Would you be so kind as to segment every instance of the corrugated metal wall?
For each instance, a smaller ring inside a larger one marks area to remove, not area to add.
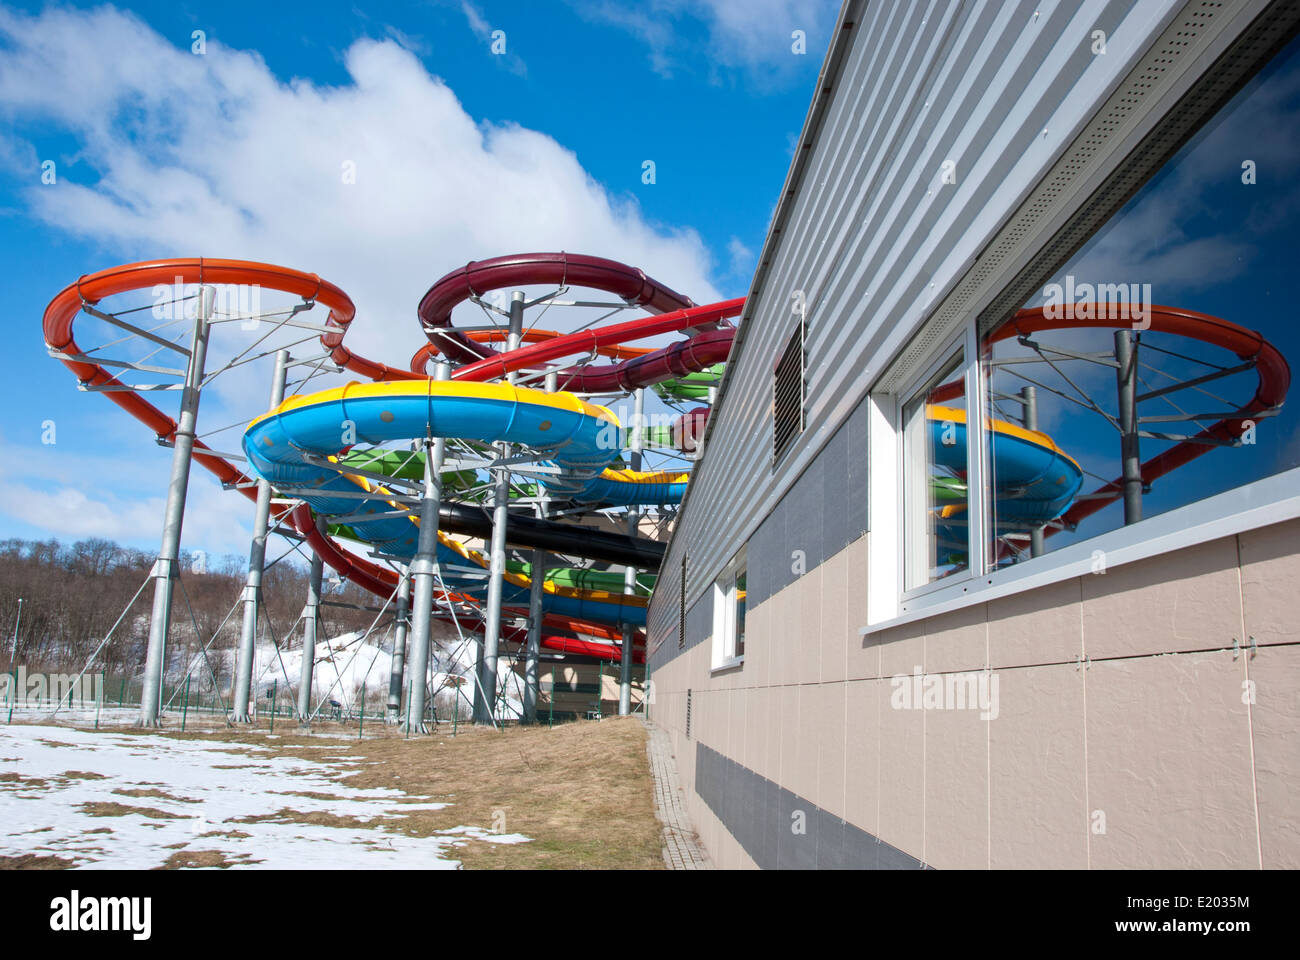
[[[860,402],[899,344],[922,324],[1178,11],[1182,0],[1084,0],[1030,3],[995,0],[908,2],[847,2],[820,87],[832,86],[825,116],[812,112],[800,148],[809,151],[800,179],[790,181],[781,231],[769,236],[719,404],[663,569],[677,571],[683,551],[688,555],[687,602],[691,607]],[[803,290],[807,309],[808,411],[806,431],[775,468],[771,455],[771,372],[795,321],[790,296]],[[675,644],[680,598],[675,574],[655,592],[649,618],[650,644]],[[1106,35],[1106,53],[1094,54],[1095,30]],[[947,162],[957,182],[943,182]]]

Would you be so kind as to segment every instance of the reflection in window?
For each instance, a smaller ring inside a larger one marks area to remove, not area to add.
[[[747,587],[747,578],[746,571],[742,568],[736,575],[735,585],[734,616],[735,629],[734,656],[743,658],[745,650],[745,630]]]
[[[1016,562],[1300,465],[1300,418],[1294,406],[1282,407],[1290,381],[1288,358],[1300,356],[1300,324],[1295,323],[1290,291],[1300,253],[1294,226],[1300,210],[1300,43],[1294,40],[1124,206],[1027,306],[983,338],[982,351],[988,385],[986,449],[992,486],[991,564]]]
[[[969,569],[969,493],[967,481],[966,398],[963,357],[956,357],[907,403],[903,410],[904,454],[904,543],[905,589],[914,589]]]

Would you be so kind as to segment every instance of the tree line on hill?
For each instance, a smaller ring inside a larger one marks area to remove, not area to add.
[[[32,670],[60,671],[81,670],[112,629],[112,635],[95,656],[92,671],[129,675],[137,674],[144,664],[153,594],[150,577],[155,555],[96,537],[67,545],[55,540],[0,540],[0,661],[9,669],[21,664]],[[230,554],[218,559],[188,553],[182,559],[180,580],[173,597],[168,664],[184,663],[210,642],[209,652],[237,647],[242,623],[242,609],[232,609],[242,599],[248,561]],[[308,571],[305,562],[291,556],[267,568],[263,578],[264,614],[259,624],[259,638],[274,637],[282,647],[295,647],[301,643],[301,624],[296,625],[307,599]],[[366,628],[375,617],[372,612],[328,605],[321,607],[322,628],[329,635]],[[379,606],[374,597],[349,582],[332,580],[327,568],[323,599],[366,606]]]

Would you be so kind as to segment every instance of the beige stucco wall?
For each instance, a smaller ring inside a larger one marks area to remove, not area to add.
[[[697,741],[936,868],[1103,867],[1300,867],[1300,695],[1300,620],[1295,599],[1300,578],[1300,521],[1291,521],[962,610],[864,639],[867,536],[750,611],[744,667],[711,677],[707,640],[655,671],[652,717],[670,732],[693,821],[718,865],[753,866],[753,862],[693,789]],[[998,717],[985,721],[978,710],[894,709],[890,677],[919,669],[928,675],[991,669],[998,680]],[[692,738],[684,736],[686,689],[692,689]]]

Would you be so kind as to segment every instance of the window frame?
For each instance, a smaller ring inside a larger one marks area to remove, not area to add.
[[[913,451],[913,420],[919,417],[921,424],[921,443],[929,443],[924,426],[927,395],[942,381],[945,370],[953,369],[966,381],[966,365],[964,337],[949,341],[948,349],[936,351],[938,357],[926,366],[899,391],[897,429],[900,448],[900,478],[898,498],[898,514],[902,523],[899,560],[902,570],[902,592],[904,597],[921,596],[939,586],[970,579],[970,567],[947,578],[909,584],[913,565],[918,563],[916,554],[921,543],[917,538],[918,506],[913,500],[921,499],[926,515],[930,509],[928,498],[915,496],[915,489],[928,483],[929,451]],[[967,470],[969,475],[971,450],[967,443]],[[927,541],[930,535],[927,517],[924,537]],[[917,479],[912,473],[919,468],[923,475]],[[909,412],[918,402],[921,408],[915,413]],[[926,576],[931,565],[926,562]]]
[[[743,666],[745,658],[743,653],[736,654],[737,628],[736,606],[737,600],[737,579],[747,573],[746,549],[742,549],[720,573],[713,584],[713,626],[711,672],[725,671]]]
[[[983,544],[991,501],[987,490],[989,474],[984,441],[985,415],[982,402],[986,387],[984,365],[980,362],[976,316],[970,315],[958,332],[930,351],[925,361],[892,394],[890,427],[895,437],[895,459],[889,468],[893,471],[896,488],[892,512],[897,519],[893,548],[894,560],[886,568],[896,568],[895,587],[898,608],[927,603],[926,598],[936,594],[946,597],[958,590],[966,593],[972,583],[987,573],[987,554]],[[966,407],[968,512],[967,568],[951,576],[910,587],[906,581],[909,558],[907,502],[909,452],[906,448],[907,410],[926,391],[931,390],[940,376],[956,361],[964,384]],[[871,482],[876,480],[877,473],[872,469]]]

